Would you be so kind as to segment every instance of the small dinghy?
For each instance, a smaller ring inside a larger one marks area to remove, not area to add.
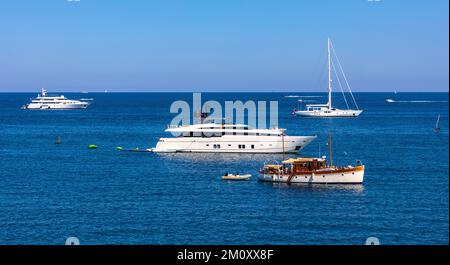
[[[222,180],[249,180],[251,178],[251,174],[246,174],[242,175],[238,174],[231,174],[227,173],[222,176]]]

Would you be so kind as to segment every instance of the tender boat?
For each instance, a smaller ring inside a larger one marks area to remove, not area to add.
[[[331,50],[335,51],[332,46],[330,38],[328,38],[328,102],[325,104],[310,104],[306,105],[306,110],[296,110],[293,112],[297,115],[305,117],[357,117],[364,111],[359,109],[341,65],[334,51],[334,55],[336,59],[343,78],[350,94],[356,109],[350,109],[342,87],[341,81],[339,77],[336,72],[336,67],[332,61],[331,54]],[[332,67],[337,77],[338,83],[341,88],[345,103],[346,103],[347,109],[339,109],[332,107],[332,86],[331,71]]]
[[[35,98],[30,100],[32,102],[25,106],[22,106],[23,109],[41,110],[46,109],[83,109],[88,107],[92,102],[77,100],[71,100],[62,95],[49,96],[44,88],[42,89],[40,94]]]
[[[251,178],[251,174],[246,174],[242,175],[238,174],[232,174],[226,173],[223,177],[222,175],[222,180],[249,180]]]

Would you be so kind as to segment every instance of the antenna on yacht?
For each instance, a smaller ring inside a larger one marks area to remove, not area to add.
[[[330,166],[331,168],[333,164],[332,159],[332,139],[330,131],[328,131],[328,148],[329,156]]]

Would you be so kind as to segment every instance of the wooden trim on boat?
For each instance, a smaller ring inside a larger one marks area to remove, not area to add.
[[[331,174],[347,172],[352,172],[363,171],[364,169],[364,165],[359,165],[361,166],[357,166],[350,168],[344,168],[332,167],[336,169],[332,170],[331,169],[325,170],[320,170],[306,171],[302,171],[290,172],[289,170],[277,171],[279,170],[274,170],[267,172],[263,172],[263,170],[260,171],[260,173],[267,174],[277,174],[279,173],[285,175],[289,175],[310,174]]]

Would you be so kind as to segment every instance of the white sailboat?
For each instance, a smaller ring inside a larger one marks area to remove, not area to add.
[[[437,135],[440,131],[439,123],[440,119],[440,115],[439,113],[437,119],[436,124],[434,130]]]
[[[306,105],[306,110],[300,110],[293,112],[297,115],[305,117],[356,117],[360,115],[363,110],[360,110],[353,95],[339,60],[334,51],[333,53],[342,74],[342,76],[349,91],[352,99],[355,105],[356,109],[350,109],[342,87],[342,85],[339,77],[337,74],[335,66],[331,57],[331,51],[334,50],[330,38],[328,38],[328,102],[325,104],[312,104]],[[332,67],[334,71],[343,95],[344,96],[344,100],[347,106],[347,109],[339,109],[332,107],[332,82],[331,73]]]

